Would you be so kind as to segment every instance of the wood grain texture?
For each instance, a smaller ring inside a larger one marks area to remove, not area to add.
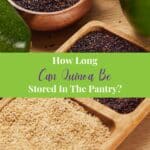
[[[119,0],[93,0],[93,6],[91,11],[82,19],[73,25],[62,30],[61,30],[54,32],[39,32],[33,31],[33,35],[32,42],[33,46],[32,51],[36,51],[36,52],[40,51],[47,52],[52,52],[59,48],[69,37],[85,24],[90,21],[93,20],[99,20],[105,22],[105,23],[110,25],[115,28],[124,32],[129,35],[134,37],[134,38],[139,40],[143,42],[143,44],[147,47],[149,46],[150,48],[150,39],[146,39],[136,35],[132,27],[128,22],[126,18],[122,12],[120,5]]]
[[[134,131],[119,147],[117,150],[149,150],[150,148],[150,114]]]

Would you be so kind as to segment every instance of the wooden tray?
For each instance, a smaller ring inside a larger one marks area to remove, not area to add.
[[[0,111],[10,102],[14,99],[12,98],[2,98],[4,99],[0,99]]]
[[[97,116],[98,117],[110,128],[111,132],[111,136],[109,140],[105,143],[102,145],[101,150],[115,150],[125,139],[140,123],[150,112],[150,99],[146,99],[132,112],[128,114],[120,114],[108,107],[92,99],[86,99],[88,98],[83,99],[77,98],[79,99],[72,99],[72,100],[77,102],[81,105],[89,112]],[[2,99],[2,103],[0,103],[0,111],[9,103],[14,99],[12,98],[8,98],[6,99]]]
[[[104,105],[91,99],[76,99],[79,103],[85,106],[93,112],[95,112],[99,116],[103,116],[109,120],[109,125],[111,121],[114,125],[111,124],[112,134],[111,138],[108,142],[103,145],[103,149],[108,150],[112,150],[117,148],[125,139],[140,123],[149,113],[150,111],[150,99],[146,99],[138,106],[136,110],[128,114],[120,114]],[[85,35],[92,31],[94,31],[104,29],[123,38],[124,39],[138,46],[143,48],[147,51],[149,51],[150,49],[142,44],[140,40],[136,40],[132,37],[118,30],[117,30],[110,26],[98,21],[94,21],[90,22],[84,26],[78,31],[66,42],[56,51],[59,52],[66,52],[81,38]]]
[[[83,99],[75,99],[75,101],[76,101],[82,105],[90,110],[90,112],[94,113],[102,119],[102,115],[104,119],[102,120],[111,128],[112,134],[110,140],[103,144],[101,149],[104,150],[115,150],[125,139],[141,122],[150,112],[150,99],[148,98],[143,101],[134,111],[128,114],[120,114],[115,111],[112,109],[92,99],[88,99],[87,98]]]
[[[99,31],[103,29],[108,31],[120,37],[121,37],[126,40],[138,46],[143,48],[147,51],[150,51],[150,49],[142,44],[139,40],[136,40],[132,37],[118,30],[117,30],[110,26],[102,22],[98,21],[92,21],[88,23],[79,30],[68,40],[55,52],[66,52],[81,38],[90,32],[95,31]]]

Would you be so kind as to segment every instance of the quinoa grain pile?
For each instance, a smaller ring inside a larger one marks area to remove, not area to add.
[[[78,0],[13,0],[16,4],[26,9],[34,11],[43,12],[54,12],[62,10],[68,8],[72,6],[78,2],[80,1]]]
[[[125,114],[130,113],[136,109],[142,102],[145,99],[143,98],[95,98],[95,100],[105,105],[118,112],[118,113]]]
[[[84,36],[80,39],[73,45],[69,51],[72,52],[145,52],[144,49],[136,45],[135,45],[128,41],[108,31],[103,29],[104,30],[98,31],[93,31]]]
[[[79,104],[68,99],[18,99],[20,98],[14,100],[4,107],[0,113],[0,148],[4,150],[9,149],[13,150],[18,149],[24,149],[31,150],[29,149],[42,150],[73,150],[71,149],[78,150],[99,150],[102,144],[108,140],[111,134],[108,127],[103,124],[99,118],[90,114],[81,106]]]

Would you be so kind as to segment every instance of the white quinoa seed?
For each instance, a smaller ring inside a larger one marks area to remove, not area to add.
[[[10,103],[1,110],[0,115],[0,147],[4,150],[23,150],[58,150],[100,150],[101,145],[108,140],[111,134],[108,127],[103,124],[101,120],[97,117],[90,114],[81,106],[77,103],[71,100],[67,99],[42,99],[38,98],[34,99],[17,98]]]

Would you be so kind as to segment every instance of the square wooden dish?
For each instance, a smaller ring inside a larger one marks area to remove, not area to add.
[[[82,98],[74,99],[71,100],[75,101],[85,108],[89,114],[90,113],[93,114],[99,118],[101,119],[104,124],[109,127],[111,134],[110,139],[102,145],[101,149],[99,150],[115,150],[125,139],[138,125],[149,113],[150,111],[150,99],[146,99],[132,112],[128,114],[120,114],[108,107],[92,99]],[[3,108],[14,100],[13,98],[8,98],[0,100],[0,113]]]
[[[150,51],[150,49],[149,48],[144,46],[140,40],[136,40],[132,37],[127,34],[115,29],[112,27],[102,22],[98,21],[92,21],[90,22],[85,25],[79,30],[63,44],[56,52],[65,52],[69,51],[74,44],[80,39],[84,36],[88,34],[89,32],[96,31],[100,31],[104,29],[104,30],[109,31],[109,32],[118,36],[130,42],[131,43],[136,45],[142,48],[146,51]]]
[[[83,105],[91,111],[98,115],[100,117],[104,116],[103,117],[106,124],[110,125],[112,133],[111,138],[111,139],[102,146],[102,149],[107,150],[115,150],[125,139],[140,123],[149,113],[150,111],[150,99],[145,99],[133,112],[126,114],[122,114],[118,113],[112,109],[92,99],[86,99],[88,98],[84,99],[76,99],[74,100],[78,102],[82,105]],[[118,30],[114,29],[110,26],[102,22],[98,21],[94,21],[90,22],[84,26],[78,31],[66,42],[56,51],[59,52],[68,52],[75,43],[84,36],[88,34],[89,32],[96,31],[105,30],[110,32],[126,40],[142,48],[146,51],[150,51],[149,48],[145,47],[141,42],[141,41],[136,40],[130,36]]]
[[[125,139],[141,122],[150,112],[150,99],[148,98],[143,100],[143,101],[133,112],[126,114],[122,114],[118,113],[112,109],[92,99],[86,99],[88,98],[82,99],[84,98],[79,98],[74,100],[76,101],[85,107],[91,112],[95,114],[102,119],[103,117],[103,122],[109,126],[111,130],[111,134],[112,133],[110,138],[107,142],[103,144],[101,149],[104,150],[115,150]]]

